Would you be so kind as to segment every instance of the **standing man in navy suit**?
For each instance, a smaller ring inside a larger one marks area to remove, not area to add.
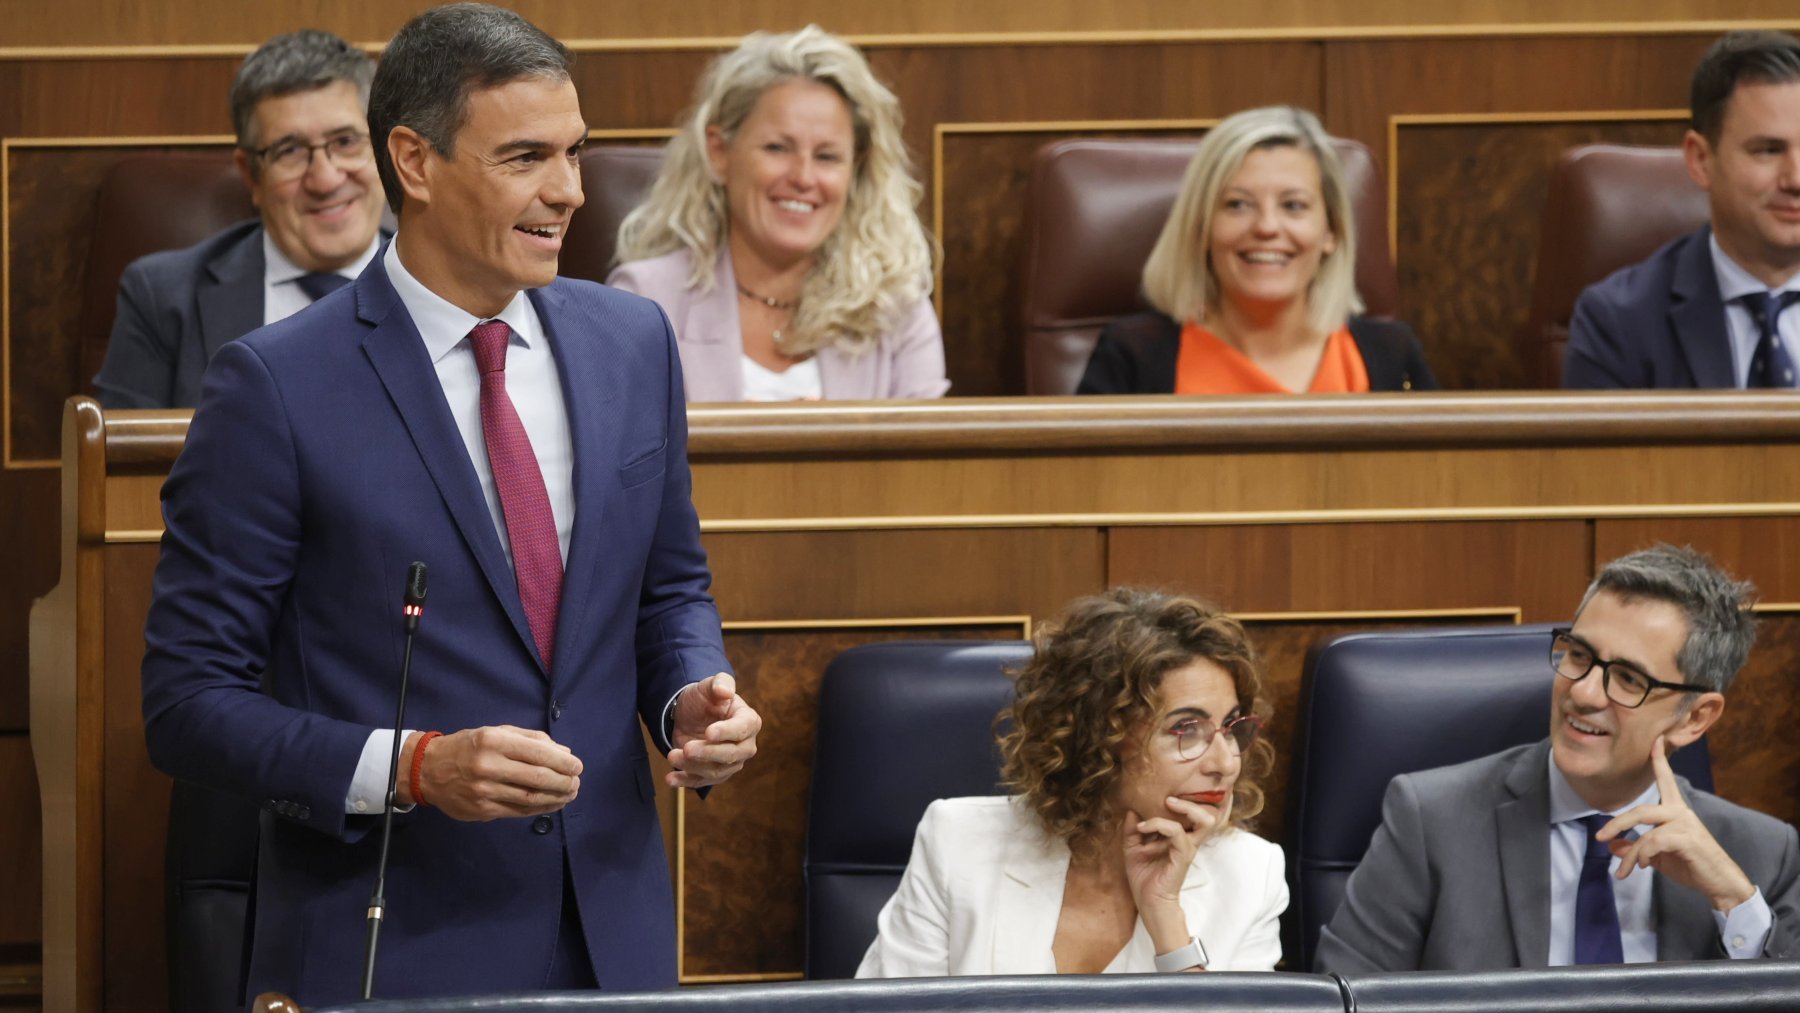
[[[414,653],[387,900],[376,992],[396,996],[599,986],[617,990],[675,984],[673,901],[640,723],[669,756],[669,785],[697,788],[729,779],[754,752],[761,718],[734,692],[691,498],[681,373],[668,321],[650,300],[555,276],[562,236],[582,198],[577,157],[586,135],[565,48],[515,13],[463,3],[421,13],[389,44],[372,88],[370,112],[381,179],[401,224],[395,240],[352,286],[218,351],[183,452],[164,487],[165,536],[146,633],[143,685],[147,743],[159,768],[263,803],[249,991],[282,990],[311,1006],[359,994],[364,911],[375,867],[402,639],[398,608],[409,561],[428,562],[431,588]]]
[[[1709,49],[1694,72],[1691,93],[1692,126],[1682,144],[1690,176],[1709,194],[1711,225],[1666,245],[1642,263],[1628,267],[1587,289],[1576,302],[1564,370],[1564,386],[1570,388],[1793,388],[1800,377],[1800,310],[1792,306],[1800,297],[1800,40],[1780,32],[1746,31],[1726,34]]]
[[[335,35],[313,29],[274,37],[246,58],[234,78],[229,101],[237,140],[236,165],[260,214],[185,249],[153,253],[130,264],[122,275],[116,315],[103,365],[95,380],[101,402],[108,408],[191,408],[198,402],[205,365],[223,344],[298,311],[320,295],[354,279],[377,255],[382,204],[365,111],[374,66],[367,55]]]

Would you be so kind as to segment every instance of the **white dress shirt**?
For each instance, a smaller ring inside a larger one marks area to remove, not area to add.
[[[1761,330],[1745,304],[1736,300],[1746,295],[1768,292],[1778,293],[1800,289],[1800,275],[1790,278],[1782,285],[1772,289],[1735,262],[1722,250],[1715,233],[1709,237],[1710,250],[1721,297],[1724,303],[1732,356],[1734,382],[1738,388],[1746,388],[1750,364],[1761,339]],[[1777,331],[1779,340],[1793,362],[1800,363],[1800,306],[1793,306],[1779,316]]]
[[[1600,811],[1584,802],[1556,765],[1553,752],[1547,764],[1550,796],[1550,908],[1548,965],[1567,966],[1574,962],[1575,909],[1581,871],[1587,847],[1587,833],[1581,818]],[[1621,934],[1622,955],[1624,963],[1644,963],[1658,960],[1653,898],[1655,870],[1638,868],[1622,880],[1612,881]],[[1760,957],[1772,925],[1772,915],[1759,889],[1753,896],[1727,913],[1712,911],[1727,953],[1733,960]],[[1654,782],[1618,814],[1639,806],[1660,804],[1660,790]],[[1634,838],[1652,829],[1641,825],[1626,833]],[[1609,861],[1608,874],[1616,874],[1620,860],[1616,856]]]
[[[313,301],[299,286],[298,280],[311,272],[294,264],[279,248],[265,228],[262,237],[265,266],[263,292],[263,325],[273,324],[303,309]],[[380,248],[381,237],[379,231],[366,250],[354,261],[332,273],[353,281],[374,258]]]
[[[480,375],[468,334],[485,319],[500,319],[512,329],[506,360],[506,386],[538,461],[556,524],[560,550],[566,566],[575,509],[572,482],[572,442],[556,362],[537,312],[523,291],[492,318],[475,317],[430,290],[407,271],[398,252],[401,241],[397,236],[383,256],[385,271],[423,340],[482,488],[499,540],[510,566],[512,557],[503,511],[489,461],[480,416]],[[347,813],[376,813],[383,809],[393,741],[392,729],[376,729],[365,743],[346,801]]]

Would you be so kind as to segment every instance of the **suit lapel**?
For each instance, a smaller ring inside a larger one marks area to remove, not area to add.
[[[377,373],[473,556],[524,644],[536,658],[534,644],[518,594],[516,579],[506,559],[464,442],[444,398],[442,388],[419,333],[387,277],[379,256],[355,282],[358,316],[373,327],[363,340],[363,349]]]
[[[1549,802],[1547,745],[1526,752],[1507,774],[1505,786],[1514,797],[1496,808],[1496,818],[1502,889],[1519,967],[1540,968],[1548,965],[1549,915],[1547,903],[1550,887],[1549,858]]]
[[[593,631],[573,617],[590,614],[597,583],[614,575],[602,572],[607,561],[602,550],[605,507],[620,465],[616,436],[605,423],[606,410],[617,400],[617,372],[606,369],[598,348],[604,346],[610,322],[603,318],[577,322],[564,294],[554,285],[529,292],[556,362],[570,433],[572,465],[573,518],[557,627],[556,657],[576,657],[574,638]]]
[[[263,326],[264,307],[263,290],[265,266],[262,244],[263,230],[256,228],[207,264],[205,276],[200,282],[195,294],[205,361],[210,362],[222,345]]]
[[[1049,969],[1053,959],[1051,951],[1060,915],[1069,863],[1068,849],[1059,839],[1046,843],[1044,835],[1034,827],[1009,835],[995,906],[993,925],[994,936],[991,969]]]
[[[1733,369],[1728,324],[1711,256],[1710,231],[1708,227],[1690,239],[1680,253],[1672,281],[1672,298],[1669,314],[1671,325],[1695,383],[1698,388],[1732,388],[1737,386]]]
[[[722,247],[715,268],[716,283],[711,291],[702,296],[694,296],[687,307],[679,336],[680,353],[687,382],[686,395],[690,402],[741,401],[743,392],[741,320],[738,311],[736,283],[728,251]]]

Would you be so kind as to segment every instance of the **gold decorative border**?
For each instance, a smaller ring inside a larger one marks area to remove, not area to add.
[[[990,31],[850,34],[843,37],[863,49],[1024,46],[1164,44],[1220,42],[1293,41],[1311,42],[1586,36],[1652,36],[1686,34],[1719,34],[1733,29],[1754,28],[1800,30],[1797,20],[1714,19],[1659,22],[1563,22],[1378,25],[1257,26],[1184,29],[1137,29],[1034,31]],[[0,47],[0,60],[47,60],[216,57],[241,58],[255,49],[255,43],[31,46]],[[730,49],[742,41],[740,36],[577,38],[561,40],[574,53],[708,51]],[[357,46],[378,57],[386,42],[358,42]]]
[[[785,518],[701,519],[702,534],[732,534],[861,531],[1028,528],[1188,526],[1223,527],[1252,525],[1501,521],[1775,517],[1800,516],[1800,503],[1776,503],[1579,505],[1544,507],[1402,508],[1164,513],[1070,513],[966,515],[919,515]],[[104,540],[109,545],[160,541],[162,529],[108,529]]]
[[[1220,122],[1218,118],[1192,119],[1057,120],[1043,121],[939,122],[933,125],[931,161],[932,171],[932,234],[941,245],[943,237],[945,180],[944,163],[945,140],[948,135],[1009,134],[1029,133],[1062,134],[1070,133],[1173,132],[1211,129]],[[944,257],[939,257],[934,267],[933,302],[940,322],[943,316],[942,296],[944,276]]]
[[[860,619],[736,620],[721,622],[725,631],[779,631],[863,629],[878,630],[936,627],[1018,629],[1022,639],[1030,639],[1032,619],[1027,615],[984,615],[978,616],[922,617],[884,617]],[[804,971],[725,974],[690,975],[685,972],[686,874],[686,802],[689,792],[678,789],[675,799],[676,843],[675,877],[678,982],[682,985],[804,980]]]
[[[1505,124],[1597,123],[1689,120],[1691,113],[1685,109],[1655,109],[1651,110],[1589,110],[1526,112],[1389,114],[1387,130],[1388,223],[1390,256],[1399,267],[1398,222],[1400,203],[1398,148],[1400,128],[1407,126]]]
[[[1515,625],[1522,624],[1522,609],[1516,606],[1478,606],[1472,607],[1450,608],[1252,612],[1231,612],[1231,617],[1242,623],[1260,623],[1264,624],[1431,619],[1508,619]]]
[[[11,390],[11,290],[10,179],[11,159],[14,149],[174,147],[206,147],[234,144],[235,138],[230,135],[167,136],[0,138],[0,448],[0,466],[7,470],[47,469],[60,467],[60,459],[15,459],[13,451],[13,438]]]

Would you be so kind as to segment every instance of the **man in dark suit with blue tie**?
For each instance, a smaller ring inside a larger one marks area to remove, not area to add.
[[[164,489],[165,536],[146,633],[144,712],[150,756],[165,772],[263,802],[249,991],[281,990],[312,1006],[359,994],[364,910],[375,868],[402,640],[399,606],[409,561],[430,565],[430,592],[414,651],[395,820],[376,993],[397,996],[581,987],[642,988],[675,984],[674,909],[641,725],[669,756],[669,785],[698,788],[730,778],[754,752],[761,718],[734,692],[691,498],[681,373],[669,324],[652,301],[555,275],[562,236],[582,198],[577,156],[586,134],[564,47],[509,10],[464,3],[421,13],[388,46],[369,104],[382,183],[400,218],[398,236],[352,285],[217,352],[183,452]]]
[[[1709,195],[1711,225],[1666,245],[1642,263],[1626,268],[1587,289],[1576,302],[1564,368],[1565,388],[1793,388],[1800,358],[1800,312],[1790,308],[1800,297],[1800,42],[1783,32],[1747,31],[1727,34],[1711,47],[1696,69],[1691,90],[1692,126],[1682,143],[1690,175]]]
[[[102,404],[109,408],[190,408],[198,402],[205,365],[223,344],[285,317],[353,278],[376,256],[382,203],[364,109],[374,68],[367,55],[336,36],[314,29],[274,37],[246,58],[233,80],[230,103],[237,139],[236,163],[260,216],[232,226],[190,248],[153,253],[130,264],[121,278],[118,305],[105,359],[95,382]]]

